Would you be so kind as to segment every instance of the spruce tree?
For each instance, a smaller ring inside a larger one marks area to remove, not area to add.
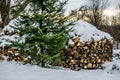
[[[31,0],[30,5],[31,5],[30,9],[31,13],[27,15],[21,15],[21,18],[19,22],[19,26],[22,26],[15,29],[18,29],[20,32],[20,36],[23,37],[24,35],[24,42],[14,42],[12,46],[17,47],[21,55],[22,54],[26,54],[30,56],[27,61],[28,62],[32,64],[37,64],[43,66],[41,67],[45,67],[45,64],[56,65],[60,65],[61,63],[62,56],[61,53],[62,49],[64,49],[65,48],[68,37],[68,30],[69,32],[68,26],[72,25],[73,24],[73,20],[72,22],[69,21],[68,23],[68,20],[71,15],[69,16],[65,16],[64,13],[65,11],[64,7],[67,3],[67,0],[66,1],[54,0]]]

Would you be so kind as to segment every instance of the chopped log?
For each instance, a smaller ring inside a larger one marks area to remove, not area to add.
[[[79,42],[80,40],[80,38],[74,38],[73,41],[75,43]]]
[[[13,60],[12,57],[10,57],[6,59],[8,60],[6,61],[12,61]]]
[[[75,64],[76,63],[74,59],[73,58],[70,62],[73,64]]]
[[[72,50],[76,50],[77,48],[77,46],[74,46]]]
[[[74,44],[68,44],[69,49],[70,48],[73,48],[74,46]]]
[[[84,50],[88,50],[89,49],[88,46],[84,46]]]
[[[78,42],[76,45],[78,48],[78,46],[81,47],[84,45],[82,42]]]
[[[87,66],[88,69],[91,69],[93,67],[92,63],[88,63]]]
[[[93,65],[92,63],[92,68],[95,69],[97,68],[95,62]]]
[[[0,53],[2,53],[2,47],[0,47]]]
[[[98,59],[97,62],[100,63],[101,63],[101,59]]]
[[[0,60],[4,60],[4,59],[3,55],[0,55]]]
[[[82,63],[84,63],[84,58],[81,58],[80,61]]]
[[[84,64],[84,69],[88,69],[86,64],[85,66]]]
[[[84,59],[84,63],[88,63],[87,59]]]
[[[7,30],[4,31],[5,35],[9,35],[11,33]]]
[[[6,54],[5,49],[6,48],[2,47],[2,54]]]
[[[69,48],[66,49],[67,52],[71,52],[72,50]]]

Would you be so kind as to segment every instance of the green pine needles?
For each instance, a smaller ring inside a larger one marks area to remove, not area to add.
[[[68,26],[73,25],[73,22],[68,22],[69,16],[64,17],[64,11],[65,13],[64,7],[67,3],[67,1],[53,0],[31,0],[30,5],[31,5],[30,9],[30,13],[27,15],[21,15],[21,18],[18,25],[22,27],[17,28],[20,32],[20,36],[23,37],[24,35],[24,42],[18,43],[19,42],[15,42],[11,45],[18,48],[20,54],[25,54],[29,56],[27,60],[26,61],[27,63],[41,65],[39,66],[46,67],[46,65],[52,65],[56,66],[61,65],[61,60],[63,56],[61,54],[62,49],[64,49],[65,48],[68,37],[68,30],[69,32]]]

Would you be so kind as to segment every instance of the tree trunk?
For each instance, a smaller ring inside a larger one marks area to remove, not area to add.
[[[116,45],[116,49],[119,49],[119,42],[117,42]]]
[[[41,61],[41,67],[45,67],[45,62],[43,61]]]
[[[0,30],[2,30],[6,24],[7,25],[10,21],[10,20],[18,17],[21,12],[25,9],[28,4],[29,4],[30,0],[25,0],[23,4],[18,4],[14,6],[12,6],[10,7],[11,0],[0,0]],[[13,7],[17,7],[18,6],[22,7],[22,11],[21,8],[16,11],[16,13],[11,13],[10,15],[10,9],[15,8]],[[11,19],[10,17],[11,14]]]
[[[6,1],[8,0],[1,0],[0,3],[0,13],[1,17],[0,26],[1,31],[4,27],[4,26],[8,24],[10,20],[9,16],[10,4],[10,0]]]
[[[41,54],[44,54],[44,47],[42,46],[40,46],[41,50]],[[41,67],[45,67],[45,63],[42,59],[41,63]]]

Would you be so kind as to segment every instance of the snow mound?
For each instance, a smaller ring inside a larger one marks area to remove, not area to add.
[[[94,26],[84,21],[80,20],[76,22],[75,21],[75,25],[70,27],[71,29],[72,27],[72,31],[69,32],[70,37],[76,38],[74,37],[80,37],[80,41],[83,42],[90,40],[92,38],[94,38],[95,41],[97,41],[105,37],[109,39],[113,39],[112,38],[110,35],[110,34],[104,32],[99,30]],[[70,40],[69,42],[71,42]]]
[[[111,62],[106,62],[103,64],[104,70],[107,74],[120,74],[120,58],[118,58],[119,56],[118,55],[120,54],[120,50],[113,50],[113,61]],[[116,56],[115,57],[115,55],[116,55]]]
[[[120,66],[119,62],[120,64],[120,60],[115,60],[112,62],[107,62],[103,65],[105,68],[105,70],[103,71],[105,71],[109,74],[120,74]]]
[[[120,49],[116,50],[113,50],[114,55],[115,54],[119,54],[120,56]]]

